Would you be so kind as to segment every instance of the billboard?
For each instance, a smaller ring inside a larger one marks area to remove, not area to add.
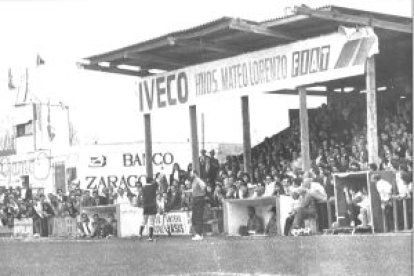
[[[378,38],[371,27],[351,28],[340,27],[338,32],[314,38],[298,41],[292,43],[216,61],[196,65],[154,76],[143,78],[138,82],[139,111],[145,113],[180,105],[195,104],[207,97],[218,96],[222,97],[231,96],[240,96],[285,89],[294,89],[301,86],[364,74],[366,58],[378,52]]]
[[[130,188],[136,187],[140,177],[146,174],[146,167],[145,148],[144,143],[135,143],[137,144],[111,145],[93,145],[81,147],[72,153],[71,164],[67,162],[67,167],[71,166],[76,167],[77,172],[77,176],[80,181],[80,187],[83,189],[93,189],[111,186],[115,188],[128,186]],[[161,172],[168,177],[171,174],[174,163],[178,163],[183,170],[186,170],[188,165],[191,161],[191,149],[189,143],[153,143],[152,155],[153,169],[154,173]]]

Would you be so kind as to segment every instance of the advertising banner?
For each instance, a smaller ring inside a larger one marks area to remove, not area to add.
[[[51,192],[53,187],[52,159],[48,151],[38,151],[40,152],[0,157],[0,186],[9,187],[13,187],[22,186],[22,176],[29,176],[29,181],[32,188],[43,188],[50,192]]]
[[[151,77],[144,78],[138,82],[139,112],[148,113],[156,110],[179,105],[194,104],[207,97],[216,96],[240,96],[256,93],[287,89],[294,89],[301,86],[364,74],[366,58],[378,52],[378,38],[371,27],[364,27],[356,29],[340,27],[338,32],[271,48],[189,67]]]
[[[78,151],[75,165],[76,167],[81,189],[93,189],[111,186],[115,188],[124,187],[135,188],[141,176],[146,174],[145,163],[146,161],[144,143],[136,143],[138,144],[118,145],[108,145],[83,147]],[[153,154],[152,158],[154,174],[160,172],[166,175],[167,179],[172,172],[173,164],[178,163],[183,170],[186,170],[191,158],[190,147],[188,143],[153,143]]]
[[[161,215],[158,214],[155,221],[154,232],[157,235],[167,235],[169,231],[173,235],[191,235],[191,212],[185,211],[181,211],[179,212],[172,212]]]

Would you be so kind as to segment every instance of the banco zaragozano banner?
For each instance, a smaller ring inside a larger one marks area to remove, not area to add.
[[[256,93],[288,89],[295,89],[300,86],[353,76],[360,75],[364,73],[366,59],[372,55],[378,53],[378,38],[371,27],[358,28],[360,29],[340,27],[338,32],[289,44],[245,54],[212,62],[205,63],[141,79],[138,84],[139,112],[149,113],[155,110],[181,105],[196,104],[207,97],[241,96]]]

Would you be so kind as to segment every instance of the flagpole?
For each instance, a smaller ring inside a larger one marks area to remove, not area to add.
[[[35,103],[32,104],[33,110],[33,115],[32,124],[32,128],[34,140],[34,152],[38,151],[37,150],[37,146],[36,137],[37,139],[36,122],[37,121],[36,119],[37,115],[36,117],[37,110],[36,105]]]

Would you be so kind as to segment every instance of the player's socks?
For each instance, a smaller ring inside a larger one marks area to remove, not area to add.
[[[139,233],[139,237],[142,237],[143,233],[143,231],[145,227],[146,226],[142,225],[140,227]]]
[[[149,229],[149,237],[152,241],[153,237],[153,230],[154,230],[152,226],[150,226]]]

